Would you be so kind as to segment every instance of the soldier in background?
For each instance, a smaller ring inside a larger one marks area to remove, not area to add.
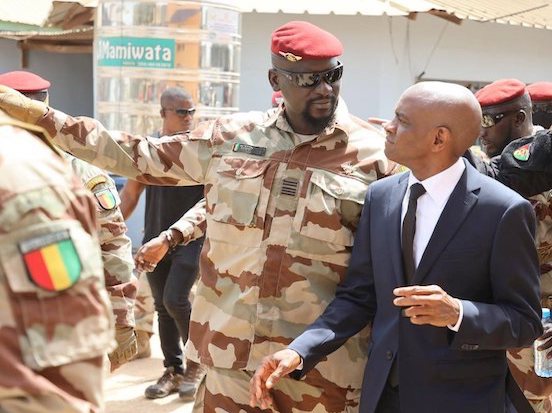
[[[117,347],[109,356],[112,371],[133,358],[137,351],[136,338],[134,332],[134,304],[136,293],[136,280],[132,272],[134,267],[133,263],[130,238],[126,235],[127,228],[120,209],[120,200],[113,180],[105,171],[63,152],[62,156],[68,161],[74,172],[94,197],[96,218],[99,225],[99,239],[101,248],[104,271],[105,285],[110,296],[115,322]],[[25,71],[6,72],[0,75],[0,85],[5,85],[22,92],[26,96],[42,102],[47,102],[49,97],[48,92],[50,82],[33,73]]]
[[[146,184],[179,185],[205,184],[207,231],[201,258],[200,277],[192,311],[187,356],[207,366],[207,374],[199,386],[193,412],[234,411],[259,411],[249,407],[249,382],[264,354],[284,348],[309,324],[320,315],[334,296],[336,287],[344,278],[368,185],[393,170],[393,165],[384,156],[385,139],[378,129],[350,114],[339,96],[343,66],[337,58],[344,52],[341,42],[333,35],[310,23],[297,21],[287,23],[274,31],[271,38],[272,67],[267,74],[273,90],[282,90],[285,102],[275,110],[228,115],[200,125],[190,133],[157,139],[133,136],[123,132],[108,131],[94,119],[73,117],[31,101],[10,90],[0,88],[0,106],[21,119],[37,122],[55,135],[55,142],[83,159],[112,168],[114,172]],[[322,362],[301,381],[283,379],[276,388],[273,412],[357,412],[369,338],[369,329],[365,329]]]
[[[101,257],[96,229],[95,204],[90,195],[57,151],[47,144],[46,132],[35,126],[16,121],[0,110],[0,379],[0,411],[4,413],[99,412],[103,411],[103,366],[106,352],[114,348],[111,307],[104,283]]]
[[[121,192],[121,207],[125,220],[133,212],[143,191],[146,191],[144,233],[143,244],[159,236],[172,245],[171,251],[161,260],[155,263],[140,260],[140,255],[136,260],[142,270],[146,272],[158,317],[159,337],[164,359],[165,370],[157,382],[147,387],[144,394],[148,398],[163,398],[176,391],[183,400],[192,399],[203,374],[201,366],[193,360],[184,357],[180,341],[187,343],[191,308],[190,293],[198,274],[199,256],[203,240],[196,240],[185,246],[177,244],[173,238],[179,234],[169,229],[170,225],[184,214],[205,196],[203,186],[170,187],[164,186],[148,185],[129,179],[125,184]],[[155,137],[168,136],[185,133],[191,129],[195,110],[192,96],[182,88],[172,87],[164,91],[160,97],[162,129],[154,134]]]
[[[550,128],[552,124],[552,82],[536,82],[526,86],[532,102],[533,116],[533,122],[535,125],[539,125],[546,129]]]
[[[475,95],[481,105],[483,116],[481,138],[486,155],[492,156],[502,153],[507,144],[523,136],[533,135],[539,128],[535,127],[532,122],[532,110],[528,92],[524,83],[514,79],[503,79],[494,82],[478,91]],[[536,375],[534,371],[534,353],[532,348],[511,349],[508,353],[510,369],[518,384],[536,412],[543,413],[549,413],[552,409],[552,378],[543,378]],[[529,198],[537,217],[536,239],[541,273],[541,294],[543,307],[550,308],[551,304],[547,298],[552,295],[552,218],[550,214],[552,195],[550,190]],[[530,156],[529,149],[520,147],[512,155],[522,162],[529,160]]]

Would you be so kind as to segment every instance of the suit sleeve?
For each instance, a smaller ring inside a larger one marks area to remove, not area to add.
[[[150,185],[161,185],[178,186],[203,184],[213,151],[212,138],[215,123],[211,122],[202,123],[191,133],[164,137],[157,139],[128,134],[124,132],[107,130],[102,124],[93,119],[85,117],[72,117],[62,112],[49,108],[47,113],[37,124],[42,127],[52,136],[55,144],[73,155],[107,171]]]
[[[288,346],[299,353],[303,359],[303,369],[291,375],[297,379],[313,368],[322,358],[336,350],[349,338],[354,335],[371,322],[376,311],[376,304],[370,248],[370,204],[371,192],[369,188],[356,235],[349,268],[345,280],[337,288],[335,297],[320,317]]]
[[[534,213],[529,203],[524,200],[515,200],[504,213],[499,223],[491,248],[489,278],[493,295],[493,303],[486,303],[463,300],[464,316],[459,330],[452,339],[451,348],[461,350],[495,350],[529,346],[543,332],[540,317],[540,288],[538,259],[535,246],[535,220]]]

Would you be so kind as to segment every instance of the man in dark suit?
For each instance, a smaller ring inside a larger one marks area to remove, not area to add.
[[[535,219],[530,204],[508,188],[482,175],[460,157],[478,136],[482,112],[474,96],[461,86],[438,82],[422,82],[407,89],[398,102],[394,119],[383,126],[387,132],[386,156],[410,168],[408,172],[382,180],[369,187],[356,237],[347,277],[322,316],[285,349],[265,358],[251,381],[251,405],[270,406],[272,389],[278,390],[277,381],[287,374],[299,377],[366,325],[372,323],[369,359],[364,375],[360,412],[427,413],[525,412],[529,406],[508,372],[505,349],[530,345],[542,332],[539,299],[539,271],[534,239]]]

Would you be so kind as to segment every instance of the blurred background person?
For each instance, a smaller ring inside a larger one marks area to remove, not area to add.
[[[531,98],[532,103],[533,121],[534,125],[539,125],[546,129],[550,128],[552,124],[552,82],[536,82],[527,86],[527,90]]]
[[[145,185],[128,179],[121,192],[123,214],[126,219],[133,212],[144,189],[146,193],[146,199],[143,244],[161,235],[174,249],[156,265],[149,262],[142,263],[142,268],[146,271],[158,317],[159,336],[164,359],[165,371],[156,383],[147,387],[144,395],[149,398],[161,398],[177,391],[183,399],[192,398],[203,374],[200,365],[190,360],[184,361],[181,340],[186,343],[188,335],[191,307],[189,295],[198,273],[198,262],[203,240],[199,239],[185,246],[177,245],[175,241],[176,233],[168,228],[204,197],[203,186],[171,187]],[[161,108],[160,113],[163,120],[162,130],[157,132],[154,136],[169,136],[191,130],[195,110],[191,95],[183,89],[174,87],[164,91],[160,99]]]

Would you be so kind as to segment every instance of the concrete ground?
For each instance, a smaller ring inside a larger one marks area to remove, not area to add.
[[[105,388],[106,394],[106,413],[191,413],[193,402],[182,403],[179,399],[177,393],[161,399],[150,400],[144,397],[144,391],[147,386],[156,382],[163,372],[163,359],[159,343],[158,335],[156,334],[151,338],[152,357],[145,359],[135,360],[121,367],[108,377]]]

